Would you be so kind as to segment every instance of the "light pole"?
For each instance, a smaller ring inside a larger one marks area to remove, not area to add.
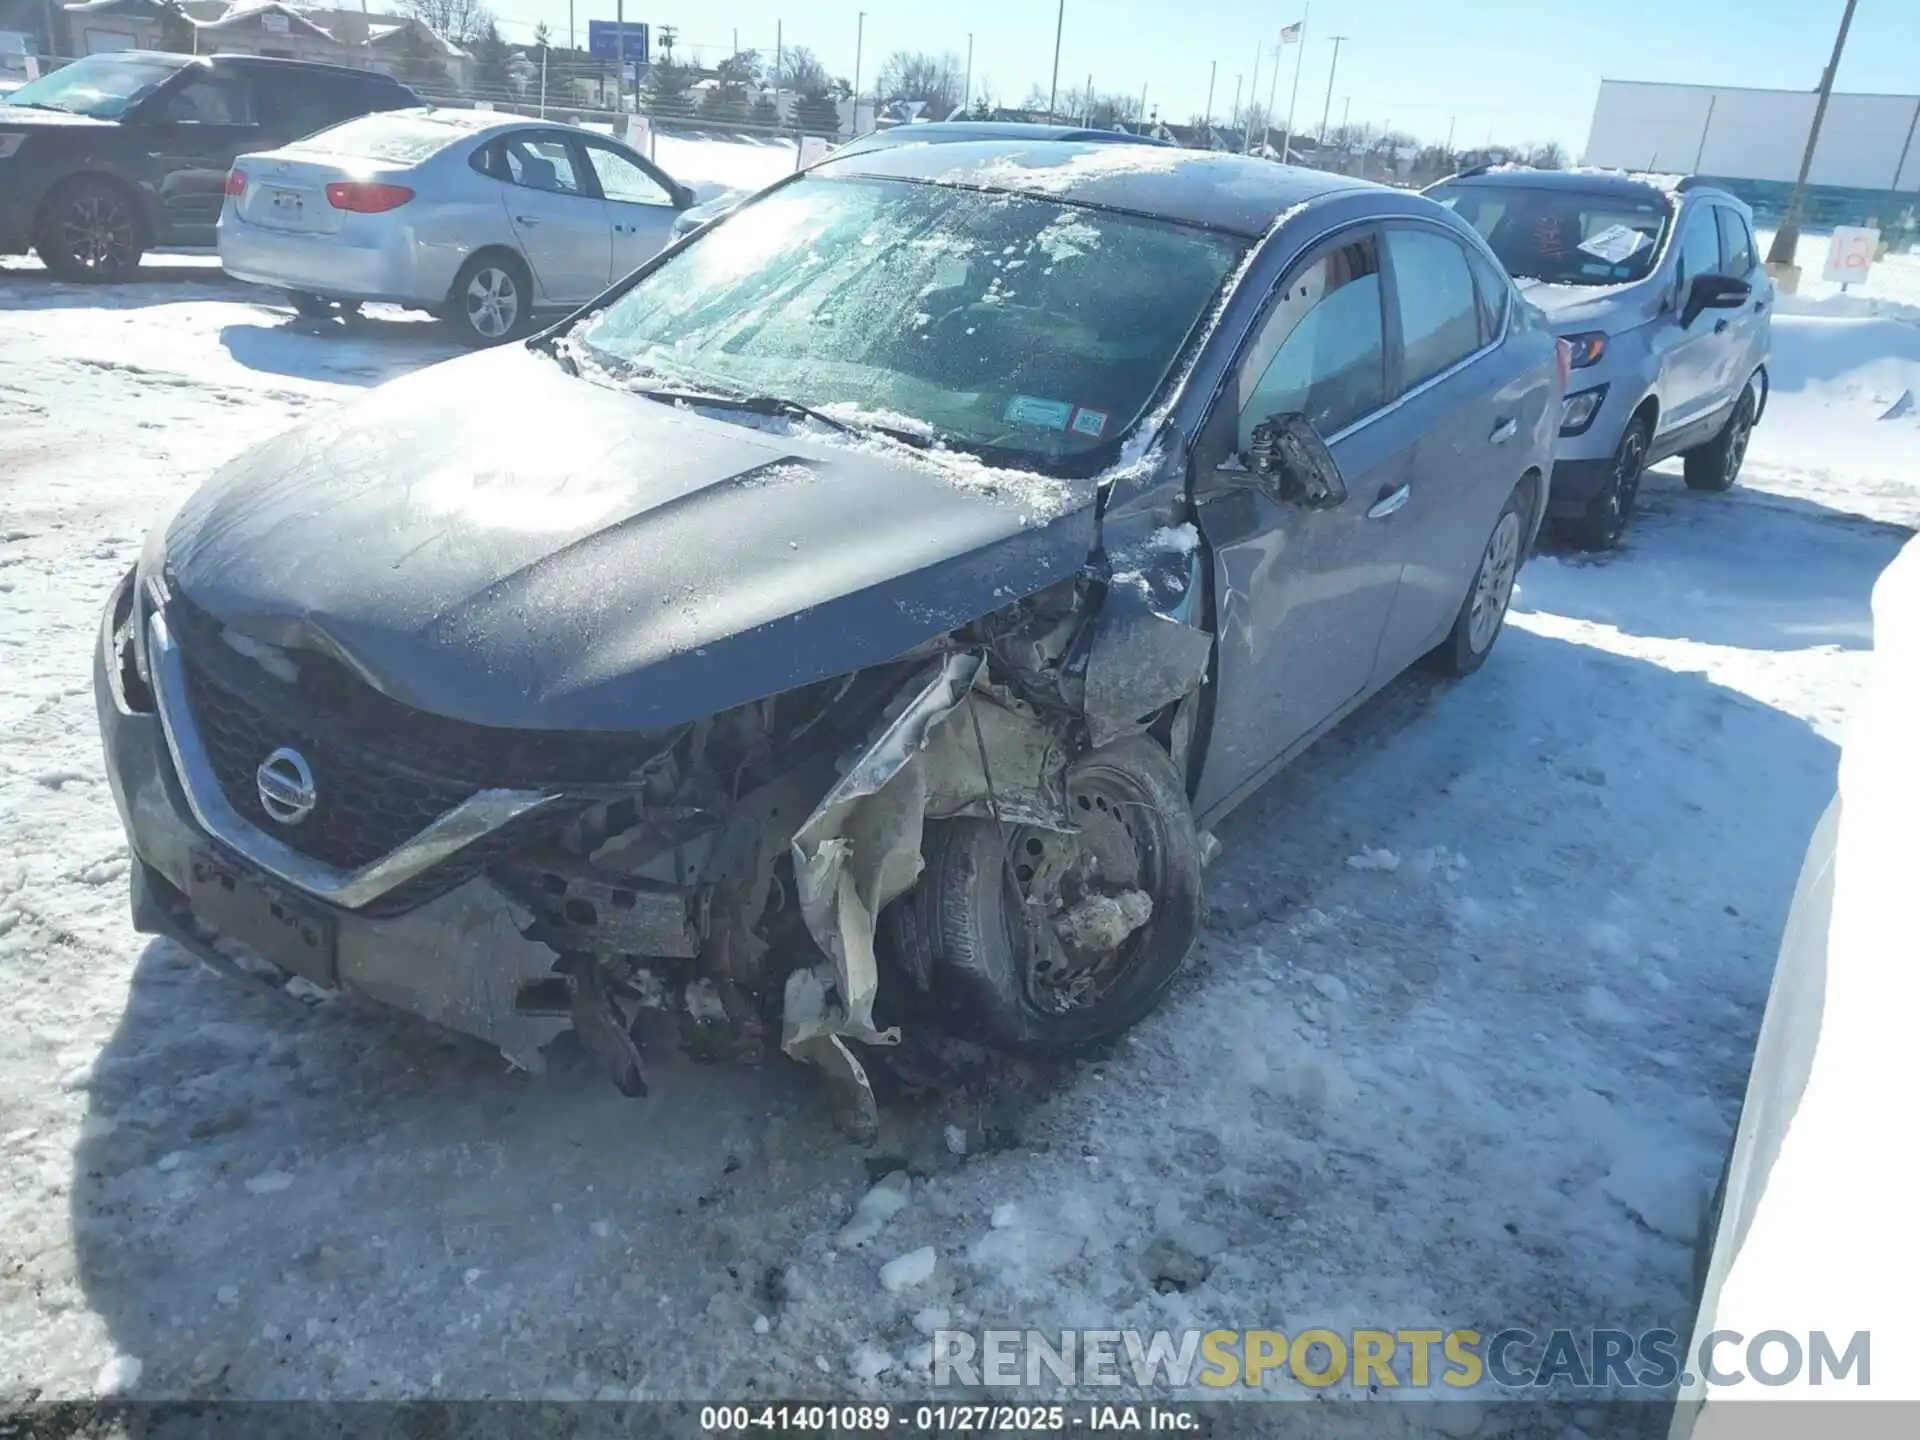
[[[1059,0],[1056,27],[1056,41],[1053,60],[1052,77],[1049,94],[1048,115],[1050,121],[1055,119],[1055,106],[1057,98],[1057,85],[1064,20],[1064,0]]]
[[[1229,130],[1238,122],[1243,81],[1245,76],[1237,73],[1235,77],[1236,83],[1235,96],[1232,109],[1229,116],[1228,125]]]
[[[1262,143],[1262,153],[1267,149],[1270,137],[1271,121],[1277,97],[1277,78],[1280,65],[1280,51],[1282,47],[1276,44],[1274,51],[1272,74],[1270,78],[1270,87],[1269,102],[1263,122]]]
[[[1257,104],[1258,73],[1262,50],[1257,46],[1248,100],[1249,110]],[[1243,134],[1241,153],[1251,153],[1251,115],[1246,118],[1245,130]]]
[[[857,13],[856,48],[856,59],[852,89],[852,118],[850,128],[852,136],[858,137],[859,101],[865,11]]]
[[[1453,153],[1453,145],[1457,116],[1450,116],[1446,148],[1447,163],[1451,166]]]
[[[1202,129],[1208,134],[1210,144],[1212,110],[1213,104],[1215,84],[1217,77],[1217,60],[1210,62],[1210,75],[1205,116]]]
[[[1330,114],[1334,80],[1336,74],[1341,45],[1347,37],[1337,35],[1332,37],[1333,53],[1330,65],[1327,94],[1320,131],[1320,143],[1324,144],[1326,138],[1327,126]]]
[[[626,77],[624,19],[624,0],[618,0],[616,7],[616,110],[624,112],[626,105],[625,97],[627,81]]]
[[[973,60],[974,34],[969,32],[967,38],[967,51],[966,70],[962,110],[963,116],[971,106],[971,73]]]
[[[1785,215],[1770,245],[1766,264],[1770,266],[1793,266],[1798,243],[1807,183],[1839,63],[1856,6],[1856,0],[1847,0],[1830,60],[1821,77],[1816,106],[1801,164]]]

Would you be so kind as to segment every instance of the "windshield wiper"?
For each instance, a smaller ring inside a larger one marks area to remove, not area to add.
[[[55,113],[69,113],[62,108],[42,102],[10,100],[0,96],[0,105],[6,105],[15,108],[28,108]]]
[[[636,387],[633,392],[661,403],[694,405],[763,415],[812,420],[842,433],[851,433],[856,428],[830,415],[800,402],[775,396],[691,389]]]

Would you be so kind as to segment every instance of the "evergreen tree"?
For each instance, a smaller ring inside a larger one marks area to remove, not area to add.
[[[701,120],[717,125],[736,126],[747,122],[751,110],[746,87],[734,78],[722,78],[705,92],[698,107],[698,115]]]
[[[837,139],[840,129],[840,116],[834,101],[823,93],[801,94],[793,108],[793,121],[805,134]]]
[[[762,92],[754,102],[750,114],[750,121],[754,126],[771,129],[778,128],[782,122],[778,107],[770,94]]]
[[[664,59],[651,66],[643,94],[644,108],[649,115],[660,118],[688,118],[694,114],[694,103],[690,93],[693,77],[688,67]]]

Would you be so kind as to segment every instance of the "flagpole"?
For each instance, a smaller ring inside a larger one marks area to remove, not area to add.
[[[1296,56],[1296,71],[1292,89],[1288,121],[1283,136],[1281,163],[1291,164],[1291,138],[1294,131],[1294,126],[1307,30],[1307,22],[1310,17],[1310,4],[1304,7],[1299,46]]]

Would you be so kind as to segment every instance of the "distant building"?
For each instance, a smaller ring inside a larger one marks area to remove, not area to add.
[[[348,64],[402,76],[414,55],[427,55],[445,76],[448,91],[465,92],[473,86],[476,68],[472,55],[415,18],[372,10],[296,5],[277,0],[78,0],[62,5],[70,47],[79,55],[126,49],[180,49],[199,54],[248,54]]]
[[[1593,166],[1704,175],[1732,190],[1768,220],[1782,215],[1802,160],[1817,101],[1815,92],[1603,80],[1583,160]],[[1816,227],[1878,219],[1885,226],[1913,213],[1920,190],[1920,96],[1837,93],[1831,96],[1809,178],[1807,223]]]

